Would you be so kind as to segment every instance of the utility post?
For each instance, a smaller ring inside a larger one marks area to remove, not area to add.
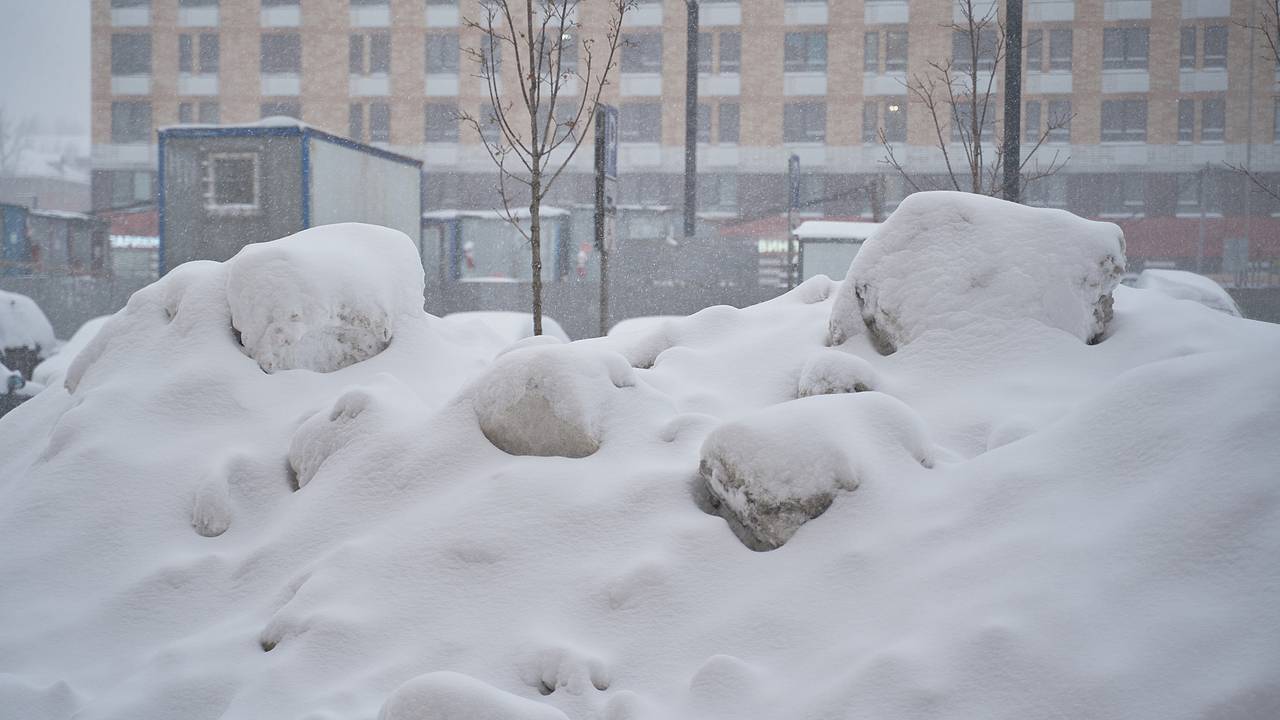
[[[793,153],[788,160],[787,191],[788,195],[787,208],[786,252],[785,267],[787,290],[795,288],[795,270],[796,256],[792,232],[795,228],[794,214],[799,204],[800,196],[800,157]]]
[[[687,43],[685,141],[684,214],[684,238],[692,238],[696,233],[697,187],[698,74],[699,68],[699,0],[687,0]]]
[[[616,246],[616,190],[618,175],[618,110],[615,106],[598,105],[595,111],[594,125],[595,129],[595,213],[594,224],[595,244],[600,257],[599,331],[601,336],[607,335],[609,327],[609,255]]]
[[[1003,198],[1012,202],[1020,202],[1020,189],[1021,97],[1023,32],[1022,27],[1022,0],[1006,0],[1006,39],[1004,97]]]

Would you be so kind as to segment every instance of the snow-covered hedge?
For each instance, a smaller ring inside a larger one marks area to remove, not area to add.
[[[1091,342],[1101,336],[1112,314],[1112,294],[1125,267],[1123,234],[1115,224],[1085,220],[1063,210],[1034,208],[965,192],[938,191],[910,194],[857,253],[833,307],[829,325],[829,341],[833,346],[867,330],[880,351],[889,353],[933,330],[963,330],[966,326],[1032,319]]]

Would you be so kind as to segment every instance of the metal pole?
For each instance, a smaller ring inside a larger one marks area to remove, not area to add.
[[[1246,145],[1244,166],[1246,173],[1251,173],[1251,161],[1253,137],[1255,81],[1255,47],[1256,31],[1251,29],[1249,35],[1249,51],[1247,105]],[[1251,199],[1255,190],[1246,181],[1245,185],[1244,210],[1245,215],[1244,232],[1246,249],[1251,243],[1252,207]],[[1249,24],[1250,28],[1255,26],[1256,0],[1250,0],[1250,17]],[[1246,270],[1248,265],[1246,256]]]
[[[1006,36],[1004,106],[1003,197],[1011,202],[1020,202],[1021,82],[1023,34],[1022,25],[1022,0],[1006,0]]]
[[[685,150],[684,205],[684,237],[689,238],[696,235],[697,185],[698,76],[699,64],[699,9],[698,0],[687,0],[687,38]]]

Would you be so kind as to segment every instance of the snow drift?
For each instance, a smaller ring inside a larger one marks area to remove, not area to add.
[[[1192,272],[1160,269],[1147,269],[1138,275],[1134,287],[1160,292],[1172,298],[1196,302],[1212,309],[1237,317],[1242,316],[1239,307],[1227,292],[1212,279]]]
[[[330,372],[377,355],[391,342],[397,322],[423,314],[423,270],[412,240],[400,232],[386,228],[352,223],[311,228],[271,243],[249,244],[227,262],[227,296],[232,323],[247,353],[267,372],[296,369]]]
[[[971,324],[1030,319],[1069,333],[1087,342],[1099,339],[1112,313],[1112,294],[1125,267],[1123,234],[1116,225],[1085,220],[1062,210],[1033,208],[997,199],[960,192],[940,191],[911,194],[859,250],[831,313],[829,341],[835,346],[866,329],[882,352],[889,353],[934,329],[954,330]]]
[[[381,352],[332,371],[265,372],[234,337],[227,263],[188,263],[136,294],[71,363],[65,386],[52,386],[0,420],[0,709],[28,720],[171,718],[568,718],[572,720],[773,720],[777,718],[1255,718],[1280,716],[1280,633],[1274,601],[1280,582],[1280,444],[1280,330],[1145,290],[1117,287],[1106,333],[1090,346],[1087,294],[1065,315],[1028,305],[1073,330],[993,304],[938,328],[913,315],[911,340],[883,356],[861,330],[828,347],[829,320],[850,287],[816,277],[785,296],[744,310],[717,307],[620,337],[504,346],[485,333],[418,313],[390,313],[392,339]],[[764,516],[753,498],[833,499],[772,552],[753,552],[725,518]],[[564,422],[591,453],[510,454],[485,433],[539,444]],[[874,307],[924,311],[912,281],[964,291],[924,272],[892,279]],[[1045,258],[998,253],[998,275],[1037,278]],[[326,268],[317,303],[332,308],[348,284],[342,268]],[[274,273],[246,274],[245,294],[265,296]],[[865,383],[871,369],[874,391],[797,394]],[[713,497],[699,467],[705,458],[721,495]],[[341,262],[321,251],[308,262]],[[389,266],[377,282],[403,277]]]

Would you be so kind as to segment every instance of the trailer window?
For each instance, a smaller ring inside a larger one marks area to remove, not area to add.
[[[209,155],[205,166],[206,180],[206,209],[212,212],[225,213],[240,213],[257,211],[259,207],[259,157],[257,153],[214,153]]]

